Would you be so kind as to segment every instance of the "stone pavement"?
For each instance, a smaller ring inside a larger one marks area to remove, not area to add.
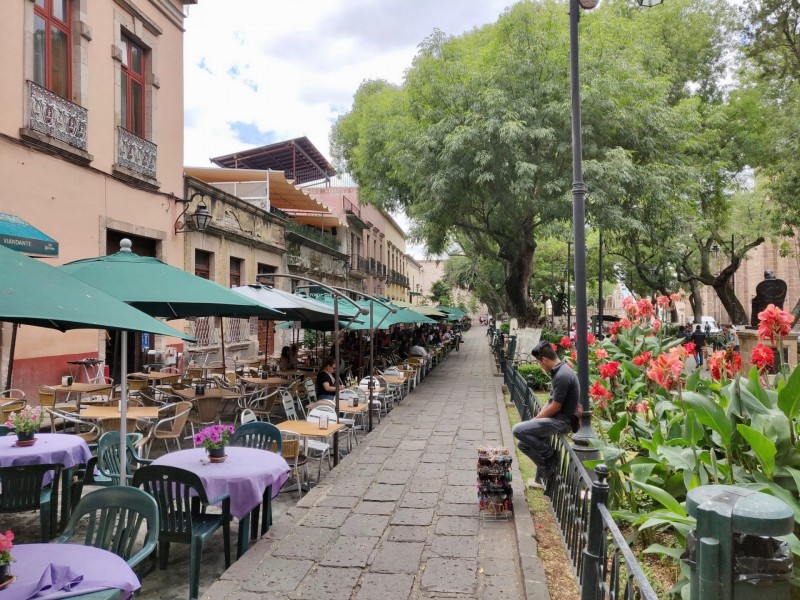
[[[518,599],[549,598],[518,467],[513,464],[514,518],[495,522],[482,519],[477,507],[476,476],[477,448],[485,445],[514,447],[501,392],[502,379],[493,376],[494,366],[483,332],[475,328],[468,332],[459,352],[453,352],[312,491],[284,513],[277,515],[271,530],[209,588],[201,584],[204,600],[241,599],[378,600],[450,598],[470,599],[489,598]]]

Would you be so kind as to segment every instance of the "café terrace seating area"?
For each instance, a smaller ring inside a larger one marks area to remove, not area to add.
[[[372,376],[366,367],[368,356],[343,365],[339,403],[317,398],[315,380],[326,349],[300,349],[295,368],[281,370],[275,357],[231,357],[222,362],[186,359],[184,368],[145,369],[127,375],[124,386],[102,376],[102,369],[81,373],[82,383],[71,379],[39,385],[37,398],[14,388],[0,392],[0,533],[13,529],[15,549],[23,548],[25,565],[18,565],[17,581],[28,581],[23,569],[39,569],[56,556],[60,565],[75,569],[59,575],[69,590],[77,573],[95,585],[85,598],[128,598],[138,587],[138,582],[157,568],[171,570],[170,546],[185,544],[191,548],[188,568],[170,574],[184,582],[189,599],[201,597],[200,568],[204,548],[223,549],[226,567],[243,555],[252,543],[268,531],[273,522],[272,503],[280,492],[295,500],[327,476],[345,454],[424,381],[429,372],[459,348],[459,333],[438,344],[428,344],[428,356],[400,357],[388,347],[376,359]],[[24,442],[7,423],[12,415],[28,407],[39,407],[44,416],[33,443]],[[218,434],[227,442],[219,459],[203,442]],[[121,435],[123,402],[126,410],[124,443]]]

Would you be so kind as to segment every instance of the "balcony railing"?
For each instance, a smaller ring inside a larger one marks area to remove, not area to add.
[[[336,239],[329,235],[321,232],[318,229],[289,220],[285,226],[286,230],[321,244],[335,251],[339,251],[340,247],[340,242]]]
[[[63,98],[52,92],[34,83],[29,81],[29,96],[30,128],[83,151],[87,151],[87,132],[88,110]]]
[[[389,283],[399,285],[405,287],[409,287],[408,278],[398,272],[391,270],[389,276]]]
[[[365,274],[369,274],[369,261],[362,257],[357,255],[353,255],[350,260],[351,268],[352,269]]]
[[[139,137],[122,127],[118,127],[118,144],[117,161],[119,165],[140,174],[153,179],[156,179],[157,149],[156,145],[149,141]]]
[[[370,257],[369,262],[369,268],[368,273],[371,275],[376,275],[378,274],[377,269],[377,263],[376,259]]]
[[[346,213],[350,213],[355,215],[361,219],[361,212],[360,207],[356,205],[352,202],[345,196],[343,196],[343,208]]]
[[[291,216],[287,213],[271,205],[270,204],[269,211],[270,213],[288,221],[291,219]]]

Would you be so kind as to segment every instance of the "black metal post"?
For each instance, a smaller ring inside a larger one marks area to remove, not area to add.
[[[576,297],[576,335],[577,365],[580,390],[580,401],[583,408],[583,415],[580,429],[573,437],[573,441],[582,451],[588,449],[590,439],[595,437],[591,427],[591,407],[589,401],[589,373],[587,327],[586,255],[585,232],[585,202],[586,188],[583,181],[581,115],[579,67],[579,24],[580,9],[579,0],[570,0],[570,67],[572,127],[573,179],[572,193],[573,197],[573,231]]]
[[[572,260],[571,257],[571,241],[567,241],[567,282],[566,286],[567,302],[567,333],[571,332],[571,273],[570,269]]]
[[[609,487],[605,481],[609,473],[606,465],[602,464],[595,468],[597,479],[592,486],[587,542],[583,550],[581,588],[581,600],[595,600],[603,595],[598,595],[603,565],[599,562],[603,552],[604,532],[602,517],[598,508],[600,504],[606,504],[608,499]]]
[[[733,265],[735,258],[735,234],[731,233],[731,265]],[[736,296],[735,279],[735,269],[731,277],[731,279],[734,298]]]
[[[337,417],[337,423],[340,413],[340,387],[341,383],[340,372],[340,355],[339,332],[339,326],[338,295],[334,294],[334,328],[333,332],[334,338],[334,356],[336,364],[335,373],[335,413]],[[333,438],[334,467],[338,466],[339,458],[339,447],[338,443],[339,437],[338,432]]]
[[[599,236],[598,283],[598,321],[597,334],[598,338],[602,335],[603,331],[604,304],[603,289],[603,242],[602,229],[599,229]]]

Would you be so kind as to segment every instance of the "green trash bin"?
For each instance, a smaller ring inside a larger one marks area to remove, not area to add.
[[[742,487],[723,485],[709,485],[696,488],[688,492],[686,506],[688,514],[697,519],[697,525],[688,538],[686,550],[682,558],[691,568],[691,600],[781,600],[789,598],[789,582],[792,571],[792,558],[787,544],[773,537],[792,533],[794,524],[794,516],[790,507],[776,497]]]

